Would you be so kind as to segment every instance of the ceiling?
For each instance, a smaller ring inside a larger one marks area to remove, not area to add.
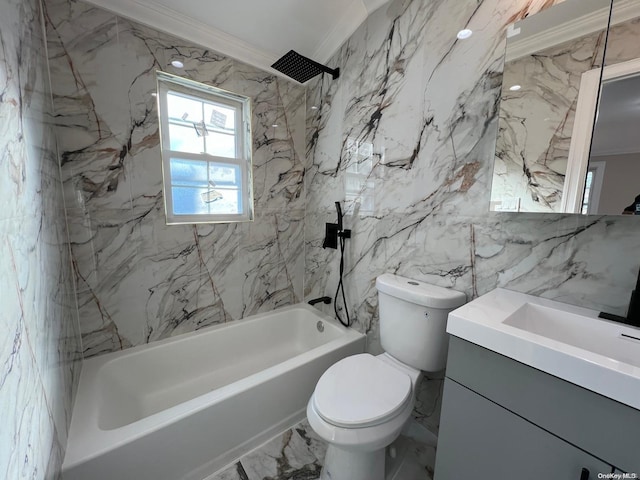
[[[88,0],[88,2],[111,11],[117,14],[212,49],[229,56],[269,71],[270,65],[291,49],[322,63],[327,61],[371,13],[389,0],[162,0]]]

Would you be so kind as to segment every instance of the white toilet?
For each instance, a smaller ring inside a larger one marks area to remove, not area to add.
[[[360,354],[348,357],[331,366],[320,378],[307,407],[307,418],[313,430],[329,444],[320,480],[383,480],[385,473],[385,448],[397,438],[413,410],[417,388],[422,376],[421,371],[436,372],[444,369],[448,345],[446,327],[448,313],[466,302],[464,293],[389,274],[384,274],[377,278],[376,285],[378,291],[381,344],[386,353],[380,355]]]

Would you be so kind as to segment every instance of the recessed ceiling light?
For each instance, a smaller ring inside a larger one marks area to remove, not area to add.
[[[170,64],[176,68],[184,68],[184,65],[182,61],[178,60],[172,60]]]
[[[157,93],[156,92],[152,92],[151,95],[153,97],[157,97]]]
[[[462,40],[467,39],[472,36],[473,32],[472,30],[468,29],[462,29],[464,30],[460,30],[457,34],[457,38]]]
[[[272,124],[272,127],[276,128],[277,126],[278,128],[278,124]]]
[[[312,107],[311,105],[311,110],[318,110],[318,107],[314,105]]]
[[[522,88],[521,85],[513,85],[508,89],[512,91],[517,91],[521,89]]]

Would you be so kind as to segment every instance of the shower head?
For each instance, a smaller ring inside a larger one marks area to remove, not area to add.
[[[333,69],[312,60],[292,50],[275,62],[271,67],[281,72],[300,83],[304,83],[310,79],[322,73],[330,73],[334,79],[339,78],[339,68]]]

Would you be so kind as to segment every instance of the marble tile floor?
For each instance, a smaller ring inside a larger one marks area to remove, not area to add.
[[[292,428],[242,457],[239,461],[214,475],[206,480],[311,480],[319,478],[327,447],[326,443],[317,436],[305,420]],[[431,480],[433,476],[433,468],[435,461],[435,448],[406,437],[402,436],[388,450],[395,450],[395,459],[387,453],[387,465],[386,480]]]

